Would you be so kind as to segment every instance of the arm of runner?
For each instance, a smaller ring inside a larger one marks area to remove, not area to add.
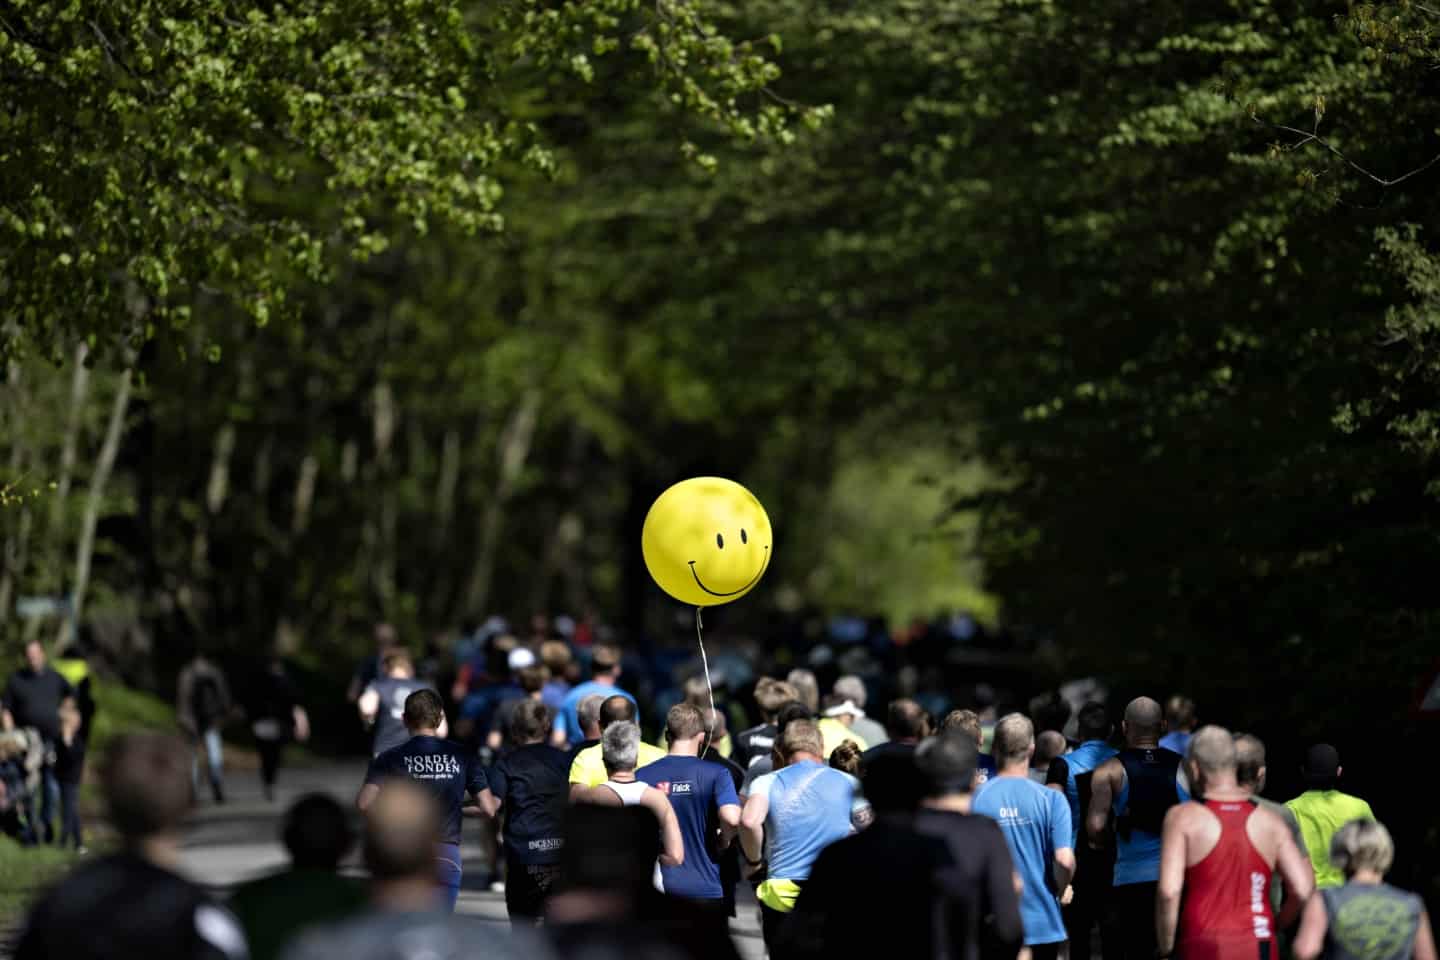
[[[474,796],[474,804],[462,808],[462,815],[474,817],[482,816],[491,818],[495,817],[504,802],[499,798],[487,787]]]
[[[741,814],[739,834],[742,854],[749,865],[757,864],[763,857],[764,841],[764,824],[768,815],[768,791],[762,792],[755,789],[747,798]]]
[[[1092,781],[1092,791],[1089,809],[1085,813],[1085,834],[1091,846],[1098,848],[1109,820],[1115,789],[1114,779],[1117,771],[1123,771],[1123,767],[1114,759],[1104,762],[1095,772]]]
[[[292,716],[295,740],[300,743],[308,741],[310,734],[310,726],[307,711],[301,706],[297,705],[292,708]]]
[[[1075,875],[1076,861],[1072,838],[1073,834],[1069,805],[1065,797],[1057,793],[1050,792],[1045,795],[1050,805],[1050,846],[1054,850],[1052,868],[1055,889],[1064,903],[1068,904],[1071,897],[1070,884]]]
[[[1437,956],[1433,934],[1427,911],[1422,904],[1420,912],[1418,925],[1414,948],[1414,960],[1436,960]]]
[[[612,806],[622,806],[623,802],[619,795],[609,788],[603,785],[588,787],[582,784],[571,784],[571,803],[588,803]]]
[[[1284,901],[1276,921],[1277,928],[1283,931],[1290,928],[1308,900],[1319,899],[1312,896],[1315,891],[1315,878],[1312,864],[1308,857],[1297,848],[1288,829],[1279,818],[1275,816],[1273,826],[1279,841],[1276,868],[1284,883]]]
[[[356,806],[359,811],[363,813],[367,811],[380,791],[379,785],[374,783],[365,783],[357,795]]]
[[[1068,781],[1068,763],[1064,757],[1056,757],[1051,763],[1047,771],[1046,786],[1058,792],[1063,796],[1065,794]]]
[[[1328,928],[1328,917],[1323,898],[1319,896],[1311,896],[1303,909],[1302,921],[1292,947],[1293,960],[1316,960],[1322,952]],[[1419,943],[1417,938],[1416,960],[1419,960]]]
[[[1186,865],[1186,838],[1183,827],[1186,809],[1182,804],[1171,808],[1166,814],[1163,826],[1159,881],[1156,896],[1155,919],[1158,957],[1169,957],[1174,951]]]
[[[663,866],[674,867],[682,865],[685,857],[684,852],[683,839],[676,816],[667,796],[653,787],[649,787],[642,794],[641,803],[655,814],[660,825],[662,844],[662,851],[658,860]]]
[[[361,717],[366,726],[373,724],[380,706],[380,695],[374,687],[370,686],[363,691],[357,701],[357,706]]]

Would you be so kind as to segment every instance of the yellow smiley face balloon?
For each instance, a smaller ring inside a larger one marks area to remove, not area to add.
[[[695,477],[673,485],[659,496],[646,515],[642,535],[642,551],[647,568],[659,586],[677,600],[698,607],[724,604],[746,595],[760,580],[768,566],[772,544],[772,527],[763,506],[747,488],[722,477]]]

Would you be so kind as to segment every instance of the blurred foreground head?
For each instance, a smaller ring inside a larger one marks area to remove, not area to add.
[[[644,807],[614,807],[595,804],[577,804],[568,810],[566,836],[562,858],[562,874],[566,890],[592,891],[623,894],[640,894],[651,889],[655,861],[661,850],[658,824],[654,815]]]
[[[173,736],[148,732],[121,735],[112,742],[101,768],[101,781],[112,824],[127,842],[133,843],[177,830],[190,808],[192,799],[191,764],[192,751],[186,743]]]
[[[327,794],[317,792],[306,795],[294,803],[286,814],[282,837],[295,868],[334,871],[353,845],[354,835],[346,812],[334,798]]]
[[[430,883],[434,875],[436,848],[441,836],[441,825],[437,805],[428,793],[408,781],[394,780],[386,784],[368,809],[364,853],[365,864],[377,882],[420,879]]]

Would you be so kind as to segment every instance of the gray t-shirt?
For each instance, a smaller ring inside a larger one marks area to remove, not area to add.
[[[422,957],[428,960],[467,960],[483,956],[489,960],[548,960],[555,955],[538,937],[525,931],[508,932],[491,923],[473,917],[435,913],[382,913],[370,914],[338,925],[316,928],[300,937],[282,955],[282,960],[411,960]]]
[[[401,745],[409,740],[410,735],[404,724],[403,715],[405,701],[412,693],[424,689],[433,689],[430,685],[418,679],[382,677],[373,682],[368,689],[378,693],[380,701],[374,723],[373,755],[377,756],[388,750]]]
[[[1325,960],[1411,960],[1423,904],[1419,896],[1384,884],[1374,885],[1349,883],[1342,887],[1320,890],[1329,920],[1324,954]]]

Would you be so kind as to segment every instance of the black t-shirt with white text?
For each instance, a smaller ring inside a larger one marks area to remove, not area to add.
[[[553,864],[559,862],[563,845],[563,823],[568,795],[569,756],[565,753],[542,742],[518,747],[502,756],[488,773],[489,785],[495,796],[503,801],[503,834],[507,856],[522,864]]]
[[[403,744],[381,754],[372,760],[364,782],[382,786],[386,780],[408,779],[429,791],[439,804],[443,823],[442,843],[460,843],[462,811],[467,794],[478,794],[489,786],[479,758],[458,743],[432,736],[414,736]]]

